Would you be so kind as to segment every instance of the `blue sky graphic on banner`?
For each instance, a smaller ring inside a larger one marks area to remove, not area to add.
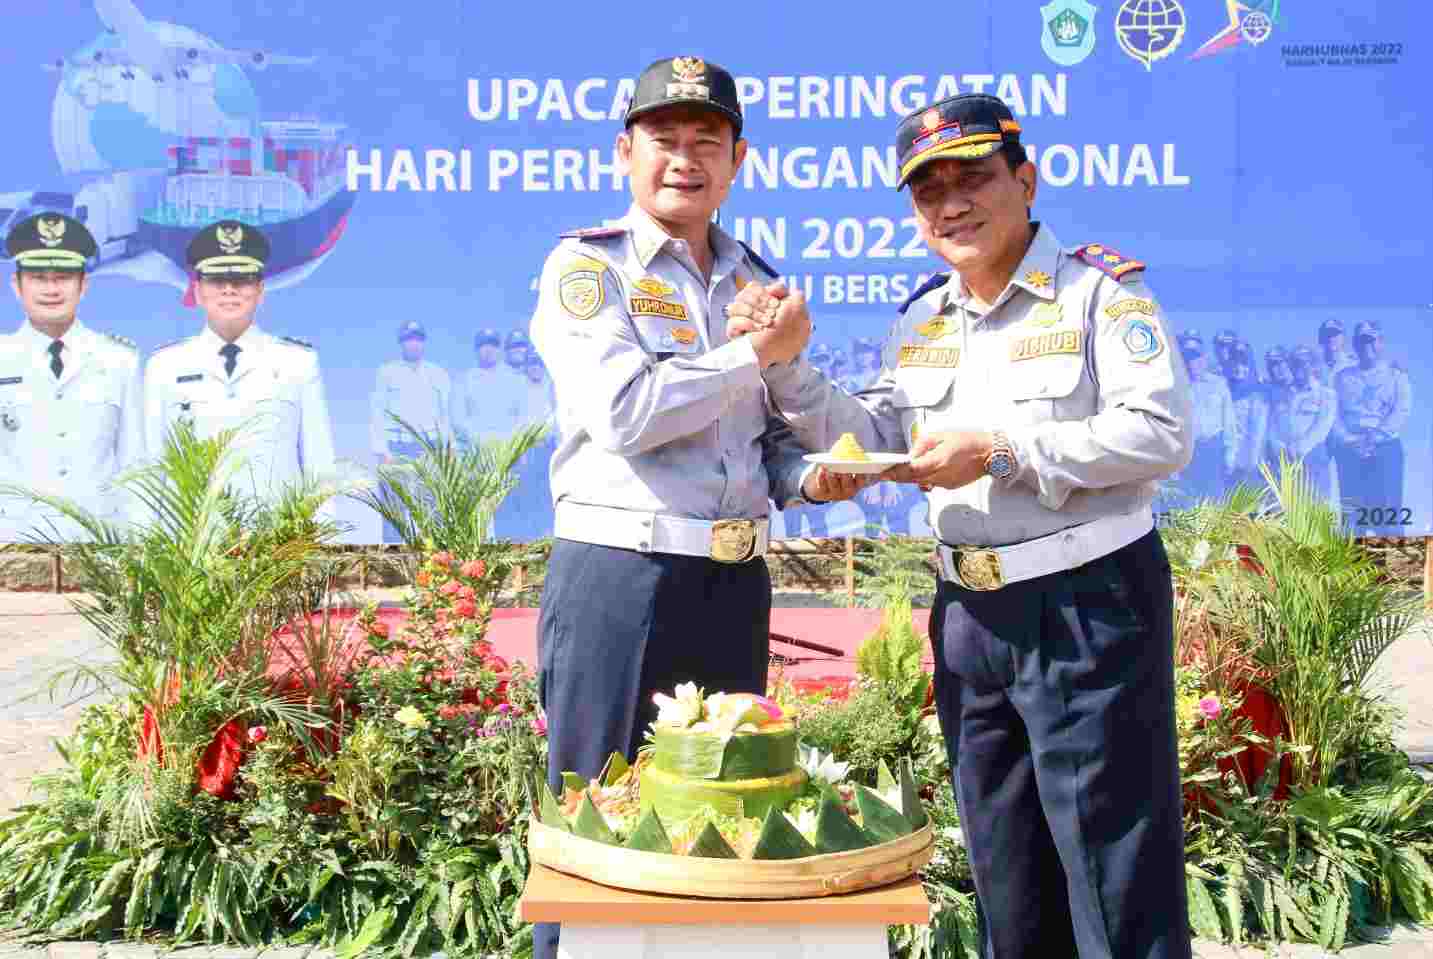
[[[80,316],[88,326],[134,339],[143,353],[200,330],[182,254],[196,229],[226,215],[261,225],[274,247],[261,327],[310,341],[317,350],[338,456],[368,469],[391,450],[381,411],[390,406],[466,437],[550,413],[550,385],[523,345],[539,270],[560,231],[619,217],[629,204],[612,145],[638,71],[657,57],[693,53],[737,74],[751,151],[720,222],[809,294],[819,330],[813,347],[842,384],[859,389],[904,297],[939,265],[918,241],[906,193],[896,193],[893,136],[899,116],[945,95],[981,90],[1002,96],[1021,121],[1041,178],[1035,213],[1069,245],[1097,242],[1142,260],[1175,334],[1198,333],[1209,375],[1200,397],[1202,458],[1167,494],[1211,493],[1282,446],[1307,445],[1321,483],[1359,529],[1397,535],[1433,534],[1433,326],[1429,231],[1433,200],[1422,7],[1380,0],[1343,12],[1309,0],[1027,0],[949,5],[919,21],[870,9],[801,3],[685,13],[641,0],[599,17],[589,8],[436,0],[404,11],[366,0],[69,0],[8,10],[0,70],[7,102],[7,147],[0,161],[0,216],[7,226],[35,209],[65,210],[86,221],[102,249]],[[853,503],[780,513],[773,532],[841,534],[877,522],[897,531],[926,532],[923,503],[911,488],[877,487]],[[498,520],[498,535],[531,538],[551,531],[542,450],[524,464],[523,485]],[[13,397],[0,396],[0,459],[10,471],[20,430],[53,430]],[[425,368],[403,364],[397,333],[412,321],[425,329]],[[380,541],[377,517],[344,502],[353,542]],[[24,322],[12,298],[7,331]],[[1339,441],[1372,426],[1368,442]]]

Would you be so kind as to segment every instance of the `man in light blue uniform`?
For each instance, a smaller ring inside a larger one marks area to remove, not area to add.
[[[1225,378],[1208,369],[1202,339],[1197,333],[1187,331],[1179,337],[1180,349],[1188,369],[1195,413],[1196,439],[1194,454],[1189,466],[1179,474],[1179,486],[1184,494],[1196,500],[1221,496],[1224,491],[1226,478],[1232,470],[1233,451],[1228,441],[1234,430],[1234,408]]]
[[[1267,436],[1269,404],[1264,385],[1253,375],[1255,367],[1252,349],[1248,343],[1241,340],[1236,343],[1232,353],[1227,379],[1235,411],[1235,427],[1232,437],[1232,459],[1229,486],[1242,485],[1262,490],[1266,485],[1261,470]]]
[[[986,924],[986,957],[1189,959],[1191,952],[1185,896],[1184,842],[1174,708],[1172,580],[1150,507],[1158,482],[1188,464],[1194,443],[1186,371],[1170,345],[1159,306],[1141,280],[1144,265],[1097,243],[1064,249],[1047,225],[1028,221],[1038,176],[1019,141],[1020,125],[1001,100],[971,93],[921,109],[903,121],[896,136],[902,186],[910,184],[918,228],[927,245],[960,272],[939,275],[914,295],[889,340],[881,380],[853,399],[802,363],[774,365],[763,372],[774,399],[804,444],[820,447],[851,431],[867,450],[910,451],[913,460],[888,475],[930,489],[931,522],[940,540],[941,576],[931,618],[937,711],[949,754],[967,851]],[[732,308],[732,331],[797,328],[810,323],[800,293],[750,287]],[[771,310],[765,299],[779,299],[774,328],[749,322],[751,311]]]
[[[380,464],[389,465],[400,459],[411,459],[422,455],[422,444],[392,417],[397,416],[412,428],[435,442],[443,442],[452,438],[450,414],[452,399],[451,379],[445,369],[425,359],[426,332],[422,324],[415,319],[401,323],[397,336],[402,358],[386,362],[379,368],[370,402],[370,441],[372,451]],[[385,521],[383,533],[385,543],[400,542],[398,530]]]
[[[481,329],[475,334],[474,343],[477,364],[464,372],[452,392],[451,420],[454,430],[465,447],[498,441],[510,435],[521,418],[525,390],[519,379],[502,360],[503,339],[495,329]]]
[[[1373,321],[1361,321],[1355,329],[1354,348],[1358,358],[1357,365],[1343,368],[1335,379],[1340,411],[1333,430],[1333,451],[1338,463],[1344,509],[1351,511],[1355,532],[1374,535],[1399,532],[1399,518],[1404,513],[1403,493],[1405,458],[1401,436],[1411,414],[1411,388],[1406,372],[1384,359],[1381,327]]]
[[[1322,359],[1311,346],[1301,345],[1288,354],[1293,385],[1271,407],[1270,440],[1276,463],[1281,454],[1286,460],[1302,462],[1305,479],[1321,497],[1328,498],[1331,489],[1330,458],[1326,442],[1337,415],[1337,400],[1333,390],[1319,382],[1318,377],[1323,367]]]
[[[651,695],[690,680],[710,691],[765,693],[771,592],[766,564],[768,498],[783,505],[809,498],[855,495],[856,481],[829,479],[803,462],[803,450],[769,408],[761,368],[797,357],[810,331],[773,330],[729,340],[722,311],[746,284],[772,276],[756,257],[710,221],[728,194],[746,151],[735,81],[729,72],[693,56],[656,61],[640,76],[617,145],[619,167],[629,178],[635,203],[615,225],[567,233],[545,263],[530,334],[555,383],[559,437],[551,468],[556,538],[544,586],[539,623],[539,685],[549,724],[548,783],[557,788],[563,770],[594,777],[614,750],[633,757],[657,711]],[[556,954],[556,929],[546,924],[535,930],[535,956],[544,959]]]

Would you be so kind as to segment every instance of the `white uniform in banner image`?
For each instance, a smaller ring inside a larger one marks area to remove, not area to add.
[[[421,453],[421,444],[392,417],[397,416],[415,430],[437,442],[452,436],[449,417],[452,391],[449,375],[444,368],[425,359],[426,331],[418,321],[407,321],[400,328],[398,337],[402,358],[385,362],[378,370],[370,404],[370,431],[371,449],[380,462],[390,462],[399,457],[415,457]]]
[[[1302,462],[1305,479],[1321,497],[1328,499],[1331,494],[1331,457],[1326,442],[1336,418],[1337,400],[1333,390],[1316,379],[1323,368],[1322,360],[1312,347],[1303,345],[1288,354],[1293,383],[1273,404],[1270,413],[1270,442],[1275,451],[1275,462],[1280,453],[1288,460]]]
[[[149,357],[145,372],[145,440],[151,459],[162,456],[167,435],[179,422],[190,422],[201,439],[229,430],[237,431],[232,447],[244,460],[234,482],[240,492],[271,502],[300,479],[332,478],[336,467],[332,430],[317,351],[304,340],[270,334],[253,321],[263,295],[262,271],[269,245],[257,228],[234,221],[221,221],[200,232],[189,246],[189,260],[198,277],[195,296],[206,313],[206,327],[196,335],[160,347]],[[320,513],[332,519],[332,501]]]
[[[127,339],[87,328],[74,314],[86,287],[85,263],[97,246],[82,223],[58,214],[42,214],[17,223],[7,238],[7,253],[17,263],[12,285],[26,317],[20,329],[0,337],[0,482],[24,487],[36,493],[68,499],[95,516],[115,522],[137,518],[134,501],[112,484],[118,473],[143,459],[140,360],[137,348]],[[57,511],[21,495],[0,495],[0,542],[25,542],[35,538],[78,539],[81,529]]]
[[[453,390],[451,419],[454,430],[465,446],[502,440],[509,436],[521,417],[525,381],[509,369],[502,356],[502,338],[496,330],[491,328],[478,331],[473,341],[478,363],[463,372]]]

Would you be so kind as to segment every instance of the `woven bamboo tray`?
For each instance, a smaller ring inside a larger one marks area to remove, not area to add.
[[[732,860],[641,852],[586,839],[546,825],[532,817],[528,843],[531,859],[558,871],[617,888],[656,893],[722,899],[782,899],[823,897],[885,885],[912,875],[932,859],[934,842],[930,823],[900,839],[859,850],[787,860]]]

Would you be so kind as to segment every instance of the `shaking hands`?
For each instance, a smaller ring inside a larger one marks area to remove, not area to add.
[[[727,335],[729,339],[748,334],[762,368],[795,359],[808,344],[813,327],[804,294],[799,291],[791,291],[781,282],[765,285],[750,281],[727,308]]]

